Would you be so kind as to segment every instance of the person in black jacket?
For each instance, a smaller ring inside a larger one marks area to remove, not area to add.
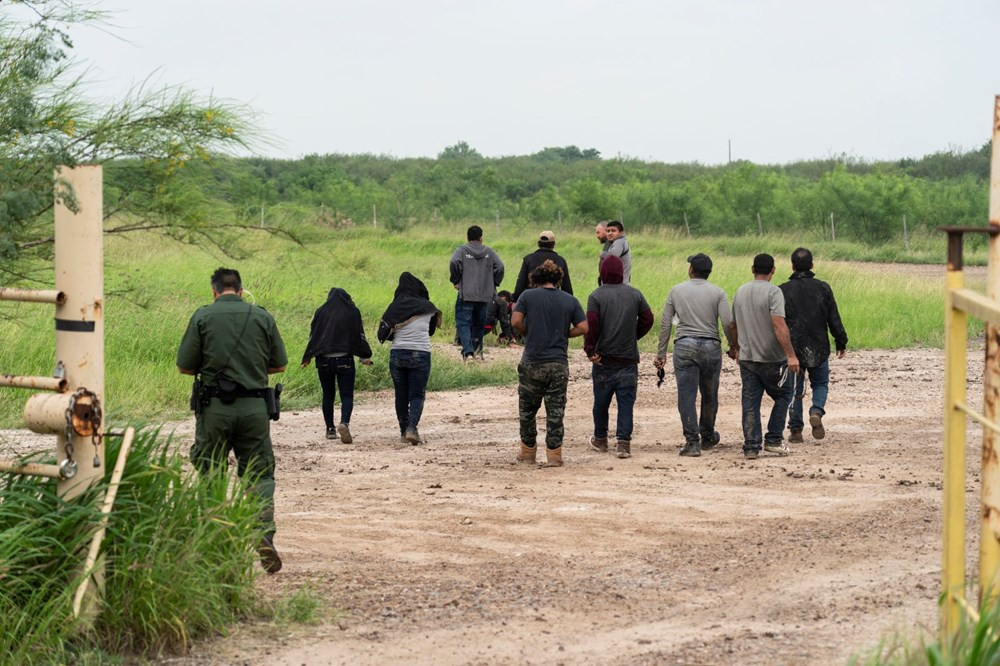
[[[563,271],[563,278],[558,286],[563,292],[573,295],[572,284],[567,264],[563,258],[554,251],[555,237],[554,232],[546,230],[539,235],[538,245],[539,249],[523,258],[522,263],[513,294],[514,303],[524,291],[534,286],[530,283],[529,276],[533,270],[548,260],[552,261]]]
[[[800,246],[792,253],[791,260],[794,271],[787,282],[780,286],[785,299],[786,320],[795,354],[799,359],[801,370],[795,377],[794,397],[789,410],[788,427],[790,431],[789,443],[803,443],[803,403],[805,376],[808,373],[812,394],[812,405],[809,411],[809,418],[813,439],[824,439],[825,431],[822,421],[828,394],[830,346],[828,332],[834,338],[837,358],[844,358],[848,341],[831,286],[814,277],[812,252]]]
[[[353,441],[349,426],[352,411],[356,369],[353,356],[359,356],[363,365],[371,365],[372,351],[365,337],[361,315],[347,291],[336,287],[330,290],[326,303],[316,310],[311,325],[310,337],[300,365],[304,370],[315,357],[317,371],[323,394],[321,406],[326,426],[326,439],[339,439],[345,444]],[[335,429],[333,423],[333,407],[338,384],[341,396],[341,422]]]

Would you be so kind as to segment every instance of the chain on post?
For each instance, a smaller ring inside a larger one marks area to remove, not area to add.
[[[97,399],[96,395],[91,394],[93,397],[93,408],[91,441],[94,447],[94,454],[93,465],[94,469],[102,467],[99,453],[103,438],[100,428],[102,421],[102,409]]]
[[[77,465],[73,458],[74,451],[73,438],[74,433],[73,422],[73,415],[79,390],[70,397],[70,401],[65,413],[66,424],[65,431],[65,435],[66,439],[65,446],[66,459],[60,465],[60,472],[64,478],[69,479],[75,476],[77,469]]]

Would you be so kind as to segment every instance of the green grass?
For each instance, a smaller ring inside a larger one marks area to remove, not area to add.
[[[280,625],[298,624],[309,625],[319,624],[322,620],[322,616],[325,604],[319,594],[308,585],[304,584],[296,589],[292,594],[282,597],[272,604],[271,611],[274,622]]]
[[[983,604],[975,613],[970,610],[963,612],[960,628],[945,650],[940,640],[929,643],[924,639],[914,639],[896,633],[883,640],[875,649],[865,656],[852,658],[849,663],[854,666],[995,666],[1000,663],[1000,604]]]
[[[56,496],[54,482],[10,475],[0,477],[0,663],[108,663],[113,654],[151,655],[184,649],[197,637],[222,632],[232,623],[251,614],[254,607],[255,545],[259,537],[257,521],[259,501],[223,472],[194,476],[184,471],[183,462],[171,441],[152,430],[138,434],[127,462],[105,542],[106,582],[102,611],[93,624],[71,620],[74,572],[80,570],[98,520],[97,499],[107,488],[106,480],[76,500],[66,502]],[[118,442],[109,440],[106,470],[117,457]]]
[[[378,345],[374,335],[379,317],[389,302],[400,272],[408,270],[427,282],[432,299],[444,313],[445,327],[434,339],[446,344],[453,338],[455,292],[447,278],[450,253],[464,238],[465,225],[436,226],[396,233],[364,226],[341,230],[306,227],[297,230],[303,245],[250,233],[236,250],[244,255],[238,260],[150,235],[109,238],[106,244],[106,346],[108,413],[113,420],[179,418],[185,415],[190,381],[175,371],[175,351],[191,313],[211,300],[207,277],[220,265],[238,267],[254,300],[275,315],[290,356],[289,370],[278,379],[285,384],[284,405],[288,410],[318,406],[321,393],[313,368],[298,368],[313,313],[333,285],[348,289],[360,307],[375,354],[373,367],[358,367],[357,388],[362,391],[389,388],[388,347]],[[914,236],[909,254],[898,247],[873,248],[800,236],[688,238],[663,230],[629,233],[634,260],[633,284],[644,292],[657,318],[670,287],[686,278],[687,255],[703,250],[713,257],[716,267],[711,279],[730,294],[749,277],[752,255],[767,250],[778,258],[778,283],[788,278],[790,252],[801,243],[815,250],[818,276],[834,286],[852,349],[943,345],[943,282],[831,264],[830,259],[937,260],[944,256],[944,236]],[[55,360],[50,306],[2,303],[0,309],[0,335],[6,343],[0,350],[0,373],[51,375]],[[515,382],[517,373],[511,361],[464,367],[453,347],[435,352],[429,388],[436,390]],[[567,258],[581,304],[596,284],[598,246],[589,227],[571,231],[556,228],[559,252]],[[485,224],[485,240],[503,257],[508,270],[502,287],[513,289],[521,257],[535,249],[537,229]],[[25,392],[0,388],[0,426],[19,426]],[[658,327],[640,345],[645,352],[655,349]],[[970,331],[976,333],[980,325],[971,322]],[[574,339],[571,349],[579,349],[582,343]]]

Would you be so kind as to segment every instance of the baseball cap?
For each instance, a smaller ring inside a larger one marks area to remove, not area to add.
[[[775,267],[774,258],[770,254],[762,253],[754,256],[753,268],[753,272],[758,275],[765,275],[770,273]]]
[[[555,242],[555,236],[553,231],[549,230],[544,230],[539,235],[539,240],[546,242]]]
[[[713,267],[712,260],[706,254],[698,253],[688,257],[687,260],[690,264],[693,270],[697,273],[706,274],[711,272]]]

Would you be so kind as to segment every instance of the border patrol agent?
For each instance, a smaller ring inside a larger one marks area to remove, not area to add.
[[[192,462],[199,472],[205,472],[214,466],[227,466],[230,450],[236,455],[239,476],[249,473],[255,483],[251,491],[263,498],[264,508],[260,517],[264,533],[258,548],[263,568],[270,574],[280,570],[282,562],[273,544],[275,530],[273,506],[275,463],[269,431],[268,375],[283,372],[288,362],[286,351],[273,317],[262,308],[244,302],[240,273],[232,269],[220,268],[210,277],[214,303],[200,308],[192,316],[178,350],[177,365],[180,373],[196,376],[191,405],[196,414],[196,436],[190,453]]]

